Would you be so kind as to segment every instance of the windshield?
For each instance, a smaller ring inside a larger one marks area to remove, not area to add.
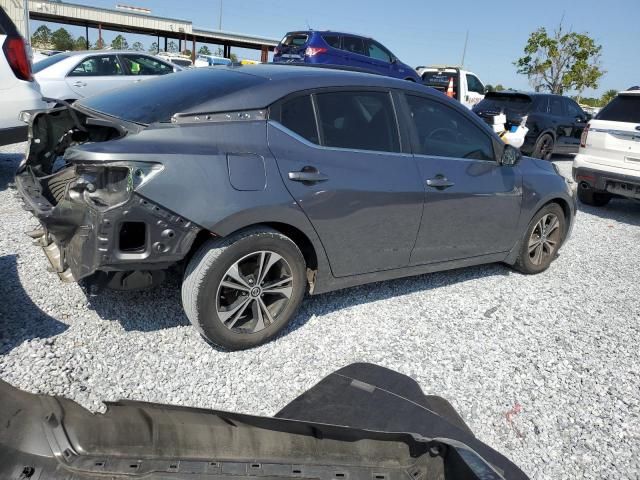
[[[34,64],[32,70],[34,74],[39,72],[69,57],[71,55],[64,53],[59,53],[46,58],[39,61]]]
[[[491,92],[486,95],[486,97],[473,109],[479,111],[489,111],[514,113],[525,114],[529,112],[533,102],[530,96],[522,94],[504,93]]]
[[[184,59],[179,59],[173,58],[172,60],[171,58],[171,63],[173,63],[179,66],[184,67],[190,67],[192,66],[192,62],[190,60]]]
[[[636,123],[640,123],[640,95],[634,95],[619,95],[613,99],[610,103],[606,105],[600,113],[596,117],[596,119],[623,122]]]
[[[281,44],[285,46],[294,46],[298,47],[303,46],[306,44],[308,38],[308,34],[288,34],[282,39]]]
[[[174,114],[197,108],[200,104],[232,94],[241,90],[255,86],[268,80],[261,77],[245,74],[229,69],[191,69],[170,74],[114,90],[79,101],[79,105],[110,116],[141,124],[149,124],[159,122],[169,122]]]

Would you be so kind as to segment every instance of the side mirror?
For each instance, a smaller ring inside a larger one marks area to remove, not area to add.
[[[504,166],[512,166],[517,164],[520,160],[522,156],[520,150],[516,148],[511,145],[505,145],[501,158],[499,163]]]

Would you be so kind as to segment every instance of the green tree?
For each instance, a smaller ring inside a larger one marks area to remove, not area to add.
[[[565,90],[577,90],[579,98],[584,88],[597,88],[599,79],[604,75],[605,71],[601,68],[600,59],[602,47],[595,42],[587,33],[578,33],[571,31],[565,31],[561,22],[551,36],[543,26],[531,34],[524,49],[524,56],[518,59],[514,64],[517,68],[517,72],[528,76],[530,82],[536,90],[546,90],[555,94],[563,94]]]
[[[224,57],[224,51],[222,47],[218,47],[217,51],[215,52],[215,56],[222,57]],[[239,60],[238,59],[237,55],[233,53],[230,53],[229,59],[234,63],[238,63]]]
[[[100,50],[104,49],[106,44],[104,40],[104,39],[99,38],[93,46],[92,49],[99,50]]]
[[[501,84],[497,84],[495,87],[495,91],[500,92],[500,91],[504,91],[505,89],[505,87]]]
[[[159,52],[159,47],[157,42],[153,42],[150,46],[148,50],[148,53],[155,54]]]
[[[603,106],[607,105],[613,98],[615,98],[618,92],[614,89],[610,89],[605,92],[602,96],[600,100],[600,105]]]
[[[74,49],[75,43],[73,38],[67,30],[63,28],[60,28],[51,34],[51,44],[54,50],[58,50],[65,51]]]
[[[141,42],[137,41],[132,44],[131,49],[135,51],[144,51],[144,46]]]
[[[198,51],[198,54],[207,55],[211,55],[211,51],[209,50],[208,46],[204,45],[203,46],[202,45]]]
[[[485,91],[488,92],[493,92],[495,91],[495,87],[494,86],[490,84],[486,84],[485,87]]]
[[[91,48],[91,44],[89,42],[89,48],[87,48],[87,41],[84,36],[80,36],[74,40],[74,50],[86,50]]]
[[[112,48],[118,50],[127,50],[129,47],[128,43],[126,39],[123,35],[119,34],[112,40],[111,45]]]
[[[52,33],[49,27],[45,25],[40,25],[34,32],[31,38],[31,43],[33,47],[40,48],[44,49],[51,48],[51,39]]]
[[[168,42],[167,48],[168,52],[175,53],[178,51],[178,47],[175,41],[172,40]]]

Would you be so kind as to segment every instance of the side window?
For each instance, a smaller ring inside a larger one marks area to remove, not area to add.
[[[125,66],[128,75],[161,75],[173,72],[173,68],[170,66],[153,58],[142,55],[135,55],[122,55],[121,57]]]
[[[316,99],[320,128],[322,135],[322,145],[333,147],[377,151],[400,152],[400,144],[398,130],[393,107],[389,93],[359,91],[361,92],[337,92],[316,94]]]
[[[412,117],[417,133],[419,141],[419,148],[416,153],[427,155],[484,160],[495,160],[492,139],[468,118],[464,115],[447,106],[435,101],[422,97],[407,95],[407,99]]]
[[[96,56],[85,59],[72,70],[69,74],[69,76],[107,76],[122,75],[123,73],[115,55],[105,55],[101,56]]]
[[[484,94],[484,87],[477,77],[471,74],[467,74],[466,76],[468,88],[469,91],[474,92],[481,94]]]
[[[558,96],[551,96],[550,98],[549,96],[550,108],[550,113],[553,115],[560,116],[564,116],[565,112],[563,106],[562,98]]]
[[[372,58],[378,60],[390,63],[392,59],[390,53],[382,45],[377,42],[373,40],[366,40],[367,51],[367,55]]]
[[[309,141],[313,143],[319,144],[316,122],[310,95],[303,95],[285,101],[280,105],[280,109],[276,116],[281,124]]]
[[[548,113],[548,97],[544,96],[540,96],[538,97],[534,97],[536,102],[535,107],[535,111],[541,113]]]
[[[343,38],[343,48],[341,49],[357,54],[366,55],[363,39],[359,37],[345,36]]]
[[[322,37],[323,39],[330,47],[338,49],[340,48],[340,37],[337,35],[323,35]]]
[[[569,117],[575,118],[580,117],[584,117],[584,113],[580,107],[573,100],[567,99],[565,98],[566,105],[567,109],[567,113]]]

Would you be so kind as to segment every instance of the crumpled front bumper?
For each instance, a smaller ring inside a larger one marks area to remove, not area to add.
[[[108,272],[127,271],[145,271],[165,269],[180,261],[187,255],[200,228],[191,222],[138,195],[134,191],[126,203],[106,210],[99,210],[92,207],[78,195],[71,195],[69,187],[74,183],[73,171],[67,171],[68,181],[55,184],[57,200],[52,198],[50,186],[43,184],[48,180],[34,176],[28,168],[16,175],[16,187],[24,203],[25,209],[32,212],[39,221],[42,228],[30,233],[44,249],[54,269],[63,281],[78,281],[100,271]],[[134,224],[137,237],[135,248],[130,247],[131,240],[125,237]]]

